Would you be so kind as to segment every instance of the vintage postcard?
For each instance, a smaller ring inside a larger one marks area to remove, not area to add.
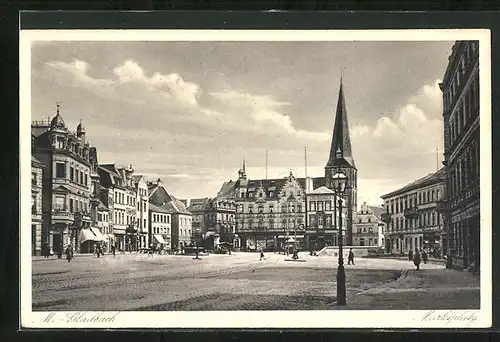
[[[456,30],[265,30],[21,30],[20,35],[20,62],[21,274],[21,328],[482,328],[491,326],[492,284],[490,30]]]

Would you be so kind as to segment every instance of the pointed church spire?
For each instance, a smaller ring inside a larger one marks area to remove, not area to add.
[[[329,159],[326,167],[336,167],[345,164],[343,161],[347,162],[351,167],[356,168],[352,154],[351,141],[349,132],[346,105],[343,89],[343,85],[342,68],[341,73],[340,86],[335,119],[331,146]]]

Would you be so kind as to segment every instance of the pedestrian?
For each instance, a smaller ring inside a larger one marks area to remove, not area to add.
[[[424,251],[426,250],[422,250],[422,259],[425,265],[428,259],[428,254]]]
[[[73,252],[71,244],[69,244],[66,249],[65,251],[66,257],[68,262],[70,262],[73,257]]]
[[[352,250],[352,248],[351,248],[348,255],[348,265],[352,264],[351,263],[351,261],[353,265],[355,265],[354,260],[354,254]]]
[[[116,255],[116,247],[113,243],[111,246],[111,249],[114,259]]]
[[[413,261],[413,251],[410,249],[408,253],[408,257],[410,262]]]
[[[421,257],[419,252],[417,249],[414,255],[413,261],[415,265],[417,270],[420,270]]]
[[[264,253],[262,248],[260,251],[260,260],[262,260],[262,259],[266,260],[265,256],[264,258]]]

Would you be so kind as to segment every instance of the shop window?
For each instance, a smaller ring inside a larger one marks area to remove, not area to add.
[[[56,178],[65,178],[66,176],[66,167],[64,163],[56,163]]]

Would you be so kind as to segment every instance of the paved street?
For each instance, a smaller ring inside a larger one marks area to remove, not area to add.
[[[312,257],[305,253],[300,255],[303,262],[286,261],[286,256],[266,253],[267,260],[259,261],[259,255],[251,253],[234,253],[230,255],[215,255],[203,256],[201,260],[195,260],[190,256],[150,256],[138,254],[120,254],[114,258],[109,255],[99,259],[94,256],[78,256],[70,263],[64,260],[35,258],[33,262],[33,310],[239,310],[316,310],[339,309],[335,304],[336,286],[335,282],[336,260],[328,257]],[[412,264],[404,260],[382,259],[357,259],[355,266],[346,265],[348,309],[440,309],[479,308],[479,280],[467,272],[444,270],[444,265],[431,263],[422,266],[422,271],[416,273]]]

